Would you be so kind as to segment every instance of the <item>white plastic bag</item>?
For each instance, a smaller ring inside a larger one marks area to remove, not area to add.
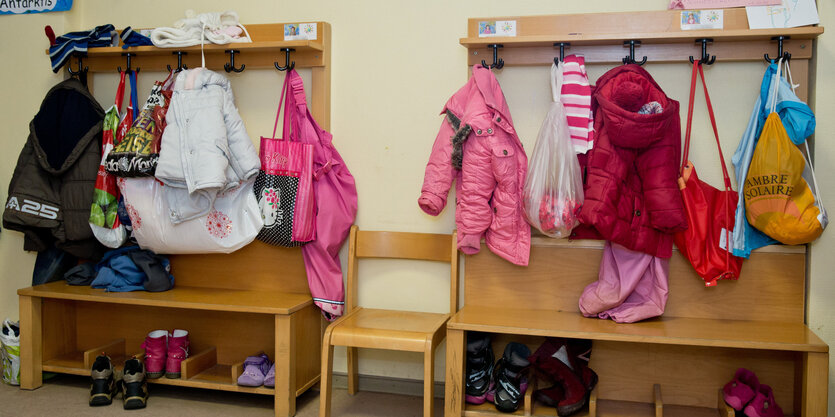
[[[539,132],[536,144],[530,159],[524,191],[524,212],[529,223],[545,235],[555,238],[567,237],[575,226],[579,223],[578,216],[583,200],[583,187],[580,169],[571,141],[565,108],[560,101],[563,73],[562,63],[551,65],[551,82],[553,101]]]
[[[154,178],[119,178],[118,183],[125,200],[127,210],[133,226],[133,235],[142,249],[148,249],[158,254],[231,253],[245,246],[253,241],[263,226],[263,222],[253,189],[254,177],[239,186],[218,194],[212,209],[206,215],[174,225],[169,219],[169,210],[168,201],[163,195],[163,185]]]
[[[0,358],[2,358],[3,376],[3,381],[8,384],[13,385],[20,385],[20,360],[19,323],[6,319],[3,323],[2,330],[0,333]]]

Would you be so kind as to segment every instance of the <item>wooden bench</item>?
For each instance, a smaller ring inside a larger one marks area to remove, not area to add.
[[[121,367],[125,359],[142,353],[140,346],[148,332],[157,329],[187,329],[191,343],[190,357],[182,363],[182,377],[178,379],[151,379],[151,383],[260,394],[275,396],[275,416],[291,416],[295,414],[295,398],[320,380],[321,326],[320,312],[312,302],[300,249],[278,248],[257,241],[230,255],[179,255],[170,257],[176,286],[173,290],[157,293],[144,292],[110,293],[85,286],[70,286],[60,281],[19,290],[21,329],[21,389],[35,389],[42,385],[41,371],[89,376],[92,363],[98,354],[105,351],[112,359],[115,367]],[[276,364],[276,388],[237,386],[245,357],[265,351]]]
[[[734,416],[721,398],[721,389],[740,366],[756,371],[762,383],[770,385],[787,416],[827,416],[828,346],[805,325],[805,247],[772,246],[756,251],[744,265],[739,281],[721,281],[717,287],[706,288],[686,260],[675,250],[670,263],[669,298],[664,316],[635,324],[619,324],[605,320],[584,318],[579,312],[578,299],[585,286],[596,280],[604,244],[593,241],[564,241],[534,237],[529,267],[517,267],[492,254],[485,246],[478,255],[465,257],[465,306],[448,322],[445,416],[501,416],[492,404],[474,405],[464,403],[465,344],[467,331],[493,332],[493,348],[498,359],[508,341],[521,341],[535,350],[546,337],[582,338],[595,340],[590,365],[599,375],[599,385],[591,395],[590,406],[578,415],[657,416],[715,416],[718,408],[721,416]],[[556,409],[534,402],[531,395],[537,384],[534,380],[517,415],[555,416]]]

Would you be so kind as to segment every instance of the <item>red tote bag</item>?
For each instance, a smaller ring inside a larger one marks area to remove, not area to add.
[[[691,264],[707,286],[715,286],[720,279],[738,279],[743,259],[732,255],[732,234],[738,197],[737,192],[732,189],[730,180],[721,148],[712,105],[708,93],[701,64],[697,60],[693,66],[683,159],[680,172],[679,185],[683,197],[688,225],[688,229],[674,235],[674,242],[681,253]],[[692,163],[688,160],[697,74],[701,77],[705,98],[719,154],[724,180],[724,189],[720,190],[700,180]]]

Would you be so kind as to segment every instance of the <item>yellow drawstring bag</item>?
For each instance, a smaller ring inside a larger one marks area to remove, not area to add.
[[[775,110],[776,96],[752,157],[744,188],[746,216],[751,225],[776,240],[786,244],[803,244],[818,239],[827,223],[826,213],[816,198],[820,196],[811,189],[806,178],[815,183],[813,170],[807,164],[804,155],[791,141],[779,116]],[[779,70],[775,80],[779,81]]]

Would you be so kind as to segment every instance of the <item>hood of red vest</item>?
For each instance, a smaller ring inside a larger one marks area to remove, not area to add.
[[[639,149],[649,147],[663,136],[663,132],[678,120],[679,103],[667,96],[648,72],[639,65],[630,64],[614,68],[599,78],[592,94],[592,106],[595,111],[595,117],[602,117],[612,143],[619,147]],[[638,111],[643,105],[654,101],[659,103],[663,109],[661,113],[653,114],[639,114]]]

